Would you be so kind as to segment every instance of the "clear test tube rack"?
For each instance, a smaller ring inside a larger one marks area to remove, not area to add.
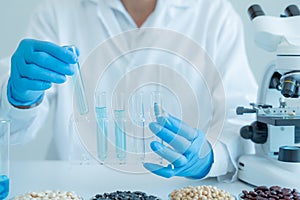
[[[154,111],[154,104],[162,104],[161,94],[155,90],[149,98],[151,102],[150,105],[145,106],[143,99],[145,98],[143,93],[136,94],[130,101],[131,106],[126,106],[122,94],[118,95],[114,102],[114,106],[109,108],[107,102],[107,97],[106,92],[100,92],[95,95],[95,101],[96,103],[95,108],[97,123],[97,154],[98,160],[102,163],[116,164],[141,163],[148,161],[162,163],[161,158],[150,150],[150,142],[154,140],[159,140],[148,128],[148,124],[152,121],[160,114],[158,110]]]

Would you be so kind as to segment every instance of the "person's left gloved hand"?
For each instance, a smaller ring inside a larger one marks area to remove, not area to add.
[[[149,124],[149,127],[154,134],[155,134],[165,142],[169,144],[172,147],[168,147],[161,143],[157,141],[151,142],[151,149],[163,158],[171,163],[166,167],[157,164],[151,163],[144,163],[144,167],[155,174],[161,176],[168,178],[175,176],[180,176],[184,177],[200,179],[206,176],[210,170],[214,160],[213,151],[210,144],[206,139],[204,134],[199,130],[193,128],[186,124],[180,120],[168,114],[167,116],[163,116],[157,117],[157,122],[153,122]]]

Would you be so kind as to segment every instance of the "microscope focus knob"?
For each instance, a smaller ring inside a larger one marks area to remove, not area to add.
[[[241,128],[240,133],[241,137],[245,139],[249,139],[255,143],[258,144],[263,144],[267,141],[268,131],[267,126],[266,124],[261,122],[256,121],[251,124],[252,125],[245,126]]]
[[[300,147],[296,146],[281,146],[279,150],[278,160],[280,161],[287,162],[300,162]]]

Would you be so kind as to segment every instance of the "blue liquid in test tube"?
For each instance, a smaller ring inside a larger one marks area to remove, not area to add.
[[[98,158],[102,161],[104,161],[107,157],[108,147],[107,143],[108,133],[107,127],[108,125],[107,112],[107,108],[105,107],[96,107],[97,125],[97,144]]]
[[[123,162],[124,164],[126,160],[126,134],[125,125],[126,121],[125,116],[125,110],[114,110],[115,122],[114,121],[115,136],[116,154],[116,155],[122,165]]]
[[[126,163],[126,118],[124,94],[123,91],[115,96],[114,115],[114,124],[115,136],[116,156],[120,164],[122,164]]]
[[[96,108],[95,108],[97,120],[97,148],[98,158],[102,161],[103,161],[107,158],[108,154],[108,118],[107,114],[106,97],[106,92],[102,92],[100,93],[96,93]]]
[[[5,175],[0,175],[0,198],[1,200],[6,198],[8,196],[9,190],[9,178]]]
[[[1,120],[0,118],[0,198],[1,200],[7,198],[7,197],[9,193],[9,156],[10,136],[10,121],[8,120]]]

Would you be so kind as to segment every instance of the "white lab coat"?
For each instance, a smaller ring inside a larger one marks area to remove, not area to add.
[[[217,68],[222,79],[225,92],[226,114],[226,119],[221,137],[214,147],[215,162],[208,176],[216,176],[221,180],[235,180],[237,171],[236,160],[240,154],[244,153],[244,147],[239,136],[239,128],[250,121],[244,117],[236,116],[235,109],[237,105],[246,105],[250,102],[254,102],[256,97],[256,83],[248,66],[243,40],[243,31],[241,22],[231,5],[225,0],[206,1],[202,0],[158,0],[156,8],[141,28],[152,27],[171,30],[183,34],[197,42],[207,53]],[[136,28],[135,24],[119,0],[45,0],[34,14],[29,28],[27,37],[51,41],[60,45],[74,44],[80,49],[80,62],[84,61],[92,50],[111,37]],[[55,153],[57,159],[68,159],[72,153],[74,158],[80,156],[83,149],[76,134],[72,134],[73,129],[69,122],[73,112],[72,101],[72,88],[70,82],[60,85],[55,85],[46,92],[43,102],[37,107],[25,110],[14,108],[7,100],[6,92],[7,78],[1,78],[2,85],[1,98],[1,115],[12,120],[12,138],[17,144],[32,140],[38,131],[44,124],[51,105],[54,109],[53,134],[53,140],[49,149]],[[205,93],[200,95],[204,103],[201,113],[204,120],[206,115],[211,115],[210,111],[205,110],[205,103],[210,102]],[[205,119],[202,123],[204,127],[197,127],[205,129]],[[9,65],[5,64],[7,69]]]

